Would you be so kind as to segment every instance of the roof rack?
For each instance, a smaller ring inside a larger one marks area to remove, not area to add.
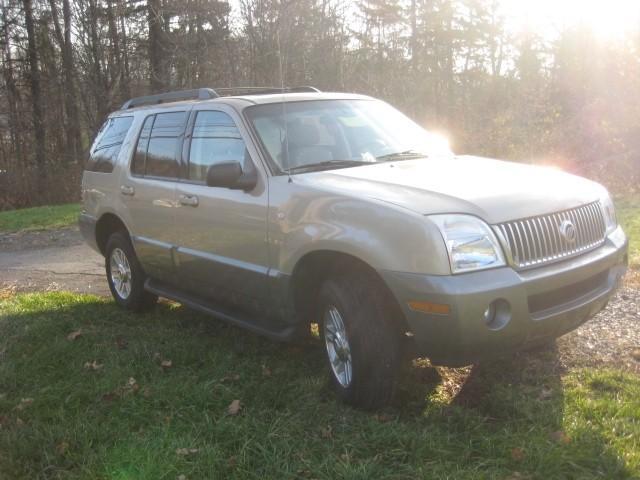
[[[215,90],[208,88],[201,88],[189,90],[169,92],[155,95],[144,96],[133,98],[124,103],[121,109],[124,110],[141,106],[166,103],[187,100],[205,100],[219,97]]]
[[[137,97],[130,99],[122,105],[121,110],[124,110],[146,105],[151,105],[181,101],[188,100],[205,100],[217,98],[222,94],[226,96],[237,95],[254,95],[282,93],[320,92],[320,90],[312,86],[295,86],[293,87],[228,87],[216,89],[206,88],[169,92],[160,94]]]
[[[247,87],[231,87],[217,88],[216,92],[220,94],[229,95],[256,95],[280,93],[294,93],[313,92],[317,93],[321,91],[315,87],[311,86],[276,87],[270,87],[251,86]]]

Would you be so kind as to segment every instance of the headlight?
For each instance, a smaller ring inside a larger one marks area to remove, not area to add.
[[[600,203],[602,210],[603,216],[605,221],[606,231],[607,235],[614,231],[617,227],[617,220],[614,205],[611,197],[607,194],[600,199]]]
[[[497,267],[506,265],[500,244],[489,226],[478,218],[470,215],[453,214],[449,215],[434,215],[429,217],[439,228],[447,248],[451,267],[452,273],[459,273]]]

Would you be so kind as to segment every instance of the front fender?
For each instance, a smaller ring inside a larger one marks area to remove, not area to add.
[[[312,189],[292,183],[280,182],[271,192],[269,239],[274,267],[283,273],[290,274],[299,260],[308,253],[320,250],[341,252],[360,259],[375,269],[438,275],[450,275],[448,258],[442,238],[437,228],[422,215],[399,206],[368,198],[359,198]]]

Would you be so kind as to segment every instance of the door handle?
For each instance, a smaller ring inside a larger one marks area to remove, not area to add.
[[[125,195],[132,196],[135,194],[135,190],[133,186],[126,185],[122,185],[120,189],[122,194]]]
[[[179,196],[179,201],[181,205],[196,207],[199,205],[198,197],[194,195],[184,195],[184,194]]]

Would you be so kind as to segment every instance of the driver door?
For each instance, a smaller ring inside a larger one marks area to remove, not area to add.
[[[250,142],[244,142],[248,136],[240,120],[232,109],[214,109],[203,106],[192,111],[182,157],[183,161],[182,180],[177,186],[178,207],[176,214],[176,227],[179,238],[179,246],[177,250],[177,264],[180,282],[186,288],[209,301],[251,312],[262,311],[267,299],[268,250],[267,245],[267,209],[268,201],[266,175],[259,164],[251,159],[258,156]],[[250,191],[206,186],[207,169],[214,164],[230,161],[240,161],[244,172],[250,172],[258,177],[257,185]]]

